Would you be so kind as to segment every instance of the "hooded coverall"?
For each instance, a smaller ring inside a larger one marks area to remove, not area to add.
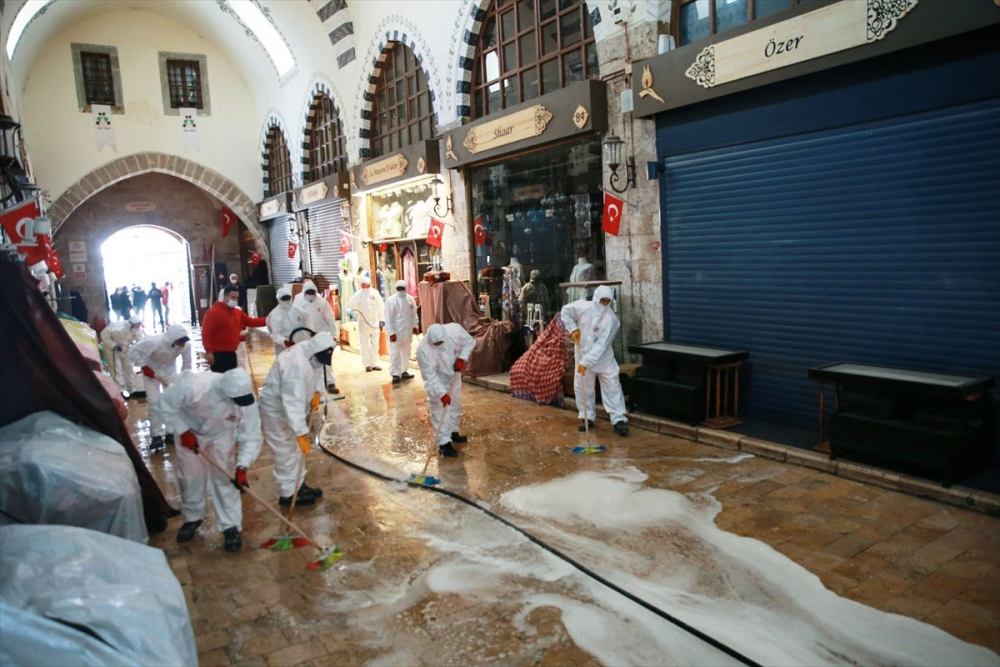
[[[188,333],[182,325],[170,325],[165,333],[144,338],[133,345],[129,354],[134,364],[138,366],[149,366],[159,378],[171,383],[177,374],[176,359],[182,355],[182,372],[192,369],[192,358],[191,343],[187,341],[181,349],[172,344],[181,338],[188,337]],[[144,381],[146,393],[147,407],[150,424],[150,437],[163,436],[165,432],[164,423],[159,404],[164,387],[158,379],[146,377]]]
[[[205,486],[208,482],[216,512],[220,532],[232,527],[242,530],[242,505],[240,492],[231,481],[237,467],[248,468],[256,460],[262,445],[261,426],[257,403],[242,408],[231,399],[252,392],[249,376],[243,369],[235,369],[224,374],[183,372],[164,393],[160,403],[162,416],[171,432],[180,434],[190,429],[198,439],[200,454],[185,447],[176,447],[178,479],[181,492],[181,505],[185,523],[201,520],[205,516],[206,502]],[[228,478],[203,460],[203,456],[209,456],[228,473]],[[239,440],[238,454],[234,459],[237,436]]]
[[[345,308],[356,316],[360,343],[361,356],[364,367],[369,369],[379,365],[379,324],[384,318],[384,303],[380,294],[369,285],[358,290],[346,304]]]
[[[437,445],[441,447],[451,442],[451,434],[458,431],[461,414],[461,390],[462,384],[461,373],[455,370],[456,359],[468,360],[475,346],[475,339],[457,323],[431,325],[423,339],[418,346],[416,354],[427,394],[431,421],[437,435]],[[448,407],[441,404],[441,399],[446,393],[451,397],[451,403]],[[439,341],[444,341],[439,347],[433,344]]]
[[[577,366],[583,365],[586,369],[586,374],[574,373],[574,389],[577,399],[579,419],[596,419],[595,398],[595,379],[599,378],[604,408],[608,411],[612,423],[627,422],[624,398],[619,377],[619,365],[615,359],[612,344],[620,324],[610,305],[604,306],[599,301],[604,298],[614,300],[614,293],[611,287],[602,284],[595,290],[592,301],[581,299],[565,305],[561,311],[562,322],[569,333],[580,330],[580,342],[575,347],[575,360]],[[578,398],[586,393],[586,407]]]
[[[291,300],[282,302],[281,297],[285,295],[290,296],[292,291],[284,287],[277,291],[278,305],[268,315],[266,321],[268,331],[274,344],[274,352],[276,357],[287,348],[286,342],[293,331],[299,328],[307,327],[306,314],[294,305]]]
[[[312,356],[331,346],[331,339],[319,335],[290,348],[275,359],[260,395],[260,415],[274,463],[273,470],[281,497],[291,497],[295,491],[299,466],[303,456],[297,443],[297,437],[310,433],[306,418],[310,407],[310,401],[322,376],[322,365]],[[307,473],[304,467],[302,477],[303,482]]]
[[[130,393],[135,391],[134,370],[129,354],[131,346],[141,338],[141,329],[132,329],[133,323],[129,320],[121,320],[110,324],[101,331],[101,338],[107,357],[110,357],[112,364],[112,374],[119,388]],[[136,321],[142,323],[137,317]]]
[[[411,351],[413,330],[417,325],[417,308],[415,300],[404,291],[398,290],[384,302],[385,332],[389,338],[390,356],[390,374],[394,377],[399,377],[407,370]]]
[[[305,325],[315,333],[319,333],[323,331],[328,331],[335,342],[340,339],[338,325],[329,303],[317,294],[311,301],[304,292],[309,289],[318,290],[314,282],[306,279],[303,283],[303,291],[294,297],[293,306],[305,314]],[[317,387],[323,388],[324,376],[328,385],[335,385],[335,379],[332,368],[327,367],[319,376]]]

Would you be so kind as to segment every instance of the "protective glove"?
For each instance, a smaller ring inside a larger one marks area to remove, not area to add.
[[[155,373],[152,368],[148,366],[142,366],[141,370],[142,370],[143,375],[149,378],[155,378]]]
[[[413,334],[416,335],[419,333],[418,327],[413,327]]]
[[[441,401],[442,405],[447,406],[451,405],[451,400],[450,395],[446,394],[442,396]]]
[[[115,345],[114,348],[113,348],[115,352],[121,352],[123,348],[122,347],[120,344],[119,345]]]
[[[349,313],[349,317],[351,321],[357,321],[358,318],[357,311],[350,311]]]
[[[199,446],[197,438],[191,430],[186,430],[180,437],[181,445],[196,453],[199,451]]]
[[[578,371],[580,375],[585,375],[587,369],[584,365],[580,364],[578,366]]]
[[[575,343],[580,344],[581,334],[579,329],[572,331],[571,335]]]
[[[380,330],[384,329],[385,326],[385,322],[383,321],[379,321],[379,328]]]
[[[289,339],[286,339],[284,343],[285,348],[293,346],[293,341]]]
[[[237,467],[235,478],[233,482],[237,489],[238,489],[242,492],[244,489],[248,489],[250,487],[247,476],[247,469],[243,467]]]
[[[302,454],[308,456],[311,450],[311,441],[309,433],[297,436],[297,442]]]
[[[318,409],[320,402],[321,397],[319,392],[315,392],[311,399],[310,406],[311,410],[314,411]]]
[[[466,363],[463,359],[457,358],[454,364],[454,370],[458,372],[462,372]]]
[[[395,334],[390,334],[389,339],[392,342],[396,342],[397,340],[397,335]]]

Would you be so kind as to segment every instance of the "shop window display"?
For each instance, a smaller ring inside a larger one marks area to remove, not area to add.
[[[587,297],[586,288],[559,289],[559,283],[601,280],[604,276],[604,239],[600,224],[602,190],[601,147],[596,139],[510,158],[501,164],[473,168],[469,171],[473,195],[474,235],[478,290],[484,314],[492,318],[512,321],[533,331],[542,331],[562,302]]]
[[[407,284],[407,293],[417,299],[417,284],[426,272],[441,268],[440,249],[426,243],[433,205],[430,178],[423,181],[370,194],[369,205],[371,229],[374,251],[374,263],[379,292],[390,297],[396,280],[404,280]]]

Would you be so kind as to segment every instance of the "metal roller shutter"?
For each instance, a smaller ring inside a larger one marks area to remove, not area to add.
[[[339,199],[308,209],[310,266],[318,288],[324,290],[336,284],[340,269],[339,265],[343,256],[340,245],[341,236],[340,232],[344,229],[341,205],[346,201]]]
[[[268,220],[268,242],[271,260],[272,283],[277,287],[295,280],[301,277],[300,264],[300,254],[296,255],[295,259],[288,259],[288,247],[291,226],[295,224],[293,215],[287,215]],[[299,253],[303,252],[300,247]]]
[[[747,416],[811,428],[816,424],[817,385],[806,378],[809,366],[844,360],[982,375],[1000,375],[1000,150],[1000,98],[992,99],[752,143],[669,156],[661,186],[663,208],[665,331],[669,340],[750,350],[742,395]],[[667,135],[693,129],[660,125],[660,147],[668,146]],[[840,103],[859,105],[855,98]]]

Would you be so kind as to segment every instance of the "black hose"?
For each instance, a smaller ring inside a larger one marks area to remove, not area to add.
[[[440,494],[461,502],[482,512],[519,533],[536,545],[569,564],[577,570],[649,611],[700,639],[711,646],[750,667],[762,667],[759,663],[641,598],[620,587],[507,519],[480,505],[474,501],[452,491],[440,487],[408,482],[388,476],[351,461],[333,452],[321,443],[320,448],[327,454],[341,463],[364,473],[388,482],[405,483],[412,487]]]

